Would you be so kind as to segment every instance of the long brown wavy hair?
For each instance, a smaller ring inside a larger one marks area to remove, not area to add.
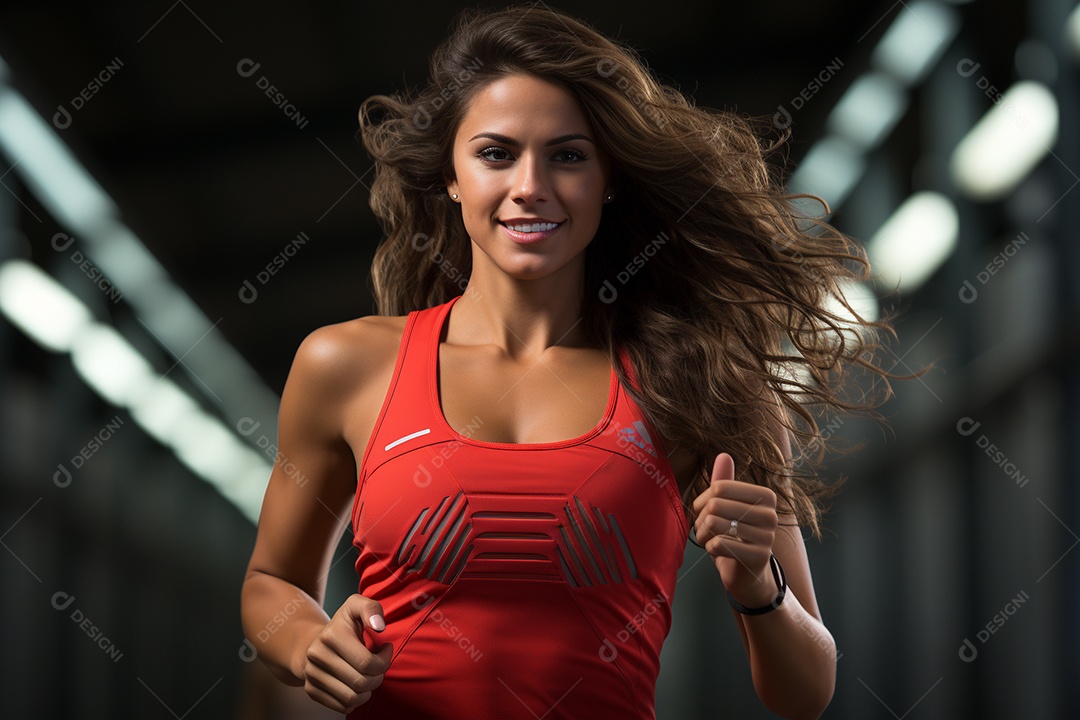
[[[432,54],[428,84],[420,91],[368,97],[359,108],[360,136],[376,167],[369,202],[386,235],[373,258],[372,282],[379,315],[398,315],[435,306],[463,293],[471,271],[471,246],[458,205],[445,193],[445,173],[452,165],[453,138],[474,94],[487,83],[510,74],[529,74],[561,85],[579,100],[597,140],[611,159],[615,200],[606,205],[596,236],[586,249],[583,327],[594,346],[605,349],[627,392],[665,437],[676,438],[695,455],[700,471],[682,498],[689,522],[691,500],[709,486],[713,458],[723,450],[735,458],[736,478],[774,489],[781,508],[820,538],[821,500],[840,483],[824,484],[814,470],[837,437],[817,421],[834,412],[872,411],[892,395],[889,378],[900,379],[873,361],[882,331],[896,337],[888,320],[863,319],[846,298],[845,287],[870,277],[870,266],[863,249],[820,217],[796,210],[795,198],[826,203],[815,196],[785,194],[776,167],[766,161],[788,136],[766,145],[756,121],[729,112],[696,107],[676,89],[658,81],[635,51],[562,12],[529,5],[488,12],[468,8],[457,15],[450,35]],[[641,390],[629,383],[617,355],[619,346],[629,353]],[[777,442],[780,426],[788,430],[797,461],[787,461]],[[872,385],[849,398],[854,369]]]

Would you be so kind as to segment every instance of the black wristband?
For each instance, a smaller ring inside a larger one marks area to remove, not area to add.
[[[786,595],[787,586],[785,577],[781,566],[773,554],[770,554],[770,563],[775,581],[779,591],[777,595],[772,602],[768,605],[756,608],[747,608],[736,601],[729,590],[727,594],[729,602],[738,612],[748,615],[760,615],[774,610],[779,607]]]

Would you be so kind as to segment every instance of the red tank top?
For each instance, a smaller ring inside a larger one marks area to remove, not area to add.
[[[460,295],[443,304],[408,314],[392,379],[363,458],[352,516],[360,594],[381,602],[387,627],[380,634],[364,627],[362,639],[371,651],[390,641],[395,649],[382,683],[367,702],[348,715],[349,720],[433,718],[512,720],[606,718],[655,719],[655,691],[661,648],[671,625],[671,605],[689,531],[672,469],[654,439],[659,437],[611,371],[608,403],[599,425],[583,435],[558,442],[514,444],[477,441],[452,429],[442,414],[438,391],[438,349],[446,318]],[[625,353],[620,358],[637,384]]]

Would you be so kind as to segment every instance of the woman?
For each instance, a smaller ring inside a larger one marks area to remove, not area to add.
[[[720,576],[750,659],[754,685],[765,707],[786,718],[817,718],[830,701],[835,685],[835,646],[818,610],[800,526],[818,535],[819,502],[826,489],[811,473],[797,473],[791,445],[825,451],[810,403],[834,410],[870,409],[841,395],[845,367],[859,366],[888,383],[889,374],[871,362],[875,331],[890,325],[861,320],[843,300],[843,284],[870,271],[862,252],[824,222],[798,217],[770,173],[752,126],[734,115],[695,108],[680,93],[657,82],[633,52],[555,10],[517,7],[497,12],[466,11],[432,59],[430,84],[417,98],[372,96],[360,108],[362,139],[377,163],[371,205],[387,231],[371,272],[380,314],[318,329],[302,342],[281,399],[279,450],[309,481],[295,484],[279,465],[271,476],[242,597],[244,631],[274,675],[348,717],[536,718],[653,717],[660,649],[671,622],[670,604],[687,538],[704,547]],[[351,507],[360,588],[330,618],[322,609],[326,578],[345,510]]]

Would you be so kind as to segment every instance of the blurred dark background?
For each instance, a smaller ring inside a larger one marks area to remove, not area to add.
[[[367,205],[372,166],[355,134],[362,99],[423,84],[430,55],[463,3],[214,3],[55,4],[10,2],[0,8],[0,351],[3,399],[0,564],[5,649],[0,677],[0,717],[324,717],[315,704],[271,679],[245,643],[239,620],[239,590],[274,449],[276,403],[297,345],[315,327],[374,313],[368,268],[382,235]],[[1069,453],[1078,438],[1076,351],[1080,148],[1080,11],[1072,0],[715,3],[673,0],[663,3],[562,2],[555,6],[638,49],[658,75],[703,105],[755,116],[793,134],[781,162],[792,190],[823,195],[838,227],[866,243],[882,281],[852,289],[870,312],[901,311],[885,365],[902,374],[937,358],[937,371],[898,385],[882,424],[856,418],[837,420],[827,431],[867,447],[826,463],[829,479],[849,478],[825,519],[826,537],[808,542],[819,604],[840,651],[837,691],[826,718],[1080,718],[1080,628],[1074,611],[1080,573],[1080,499]],[[770,717],[753,693],[747,661],[716,574],[689,543],[657,691],[658,718]],[[347,531],[332,573],[328,612],[356,588]]]

